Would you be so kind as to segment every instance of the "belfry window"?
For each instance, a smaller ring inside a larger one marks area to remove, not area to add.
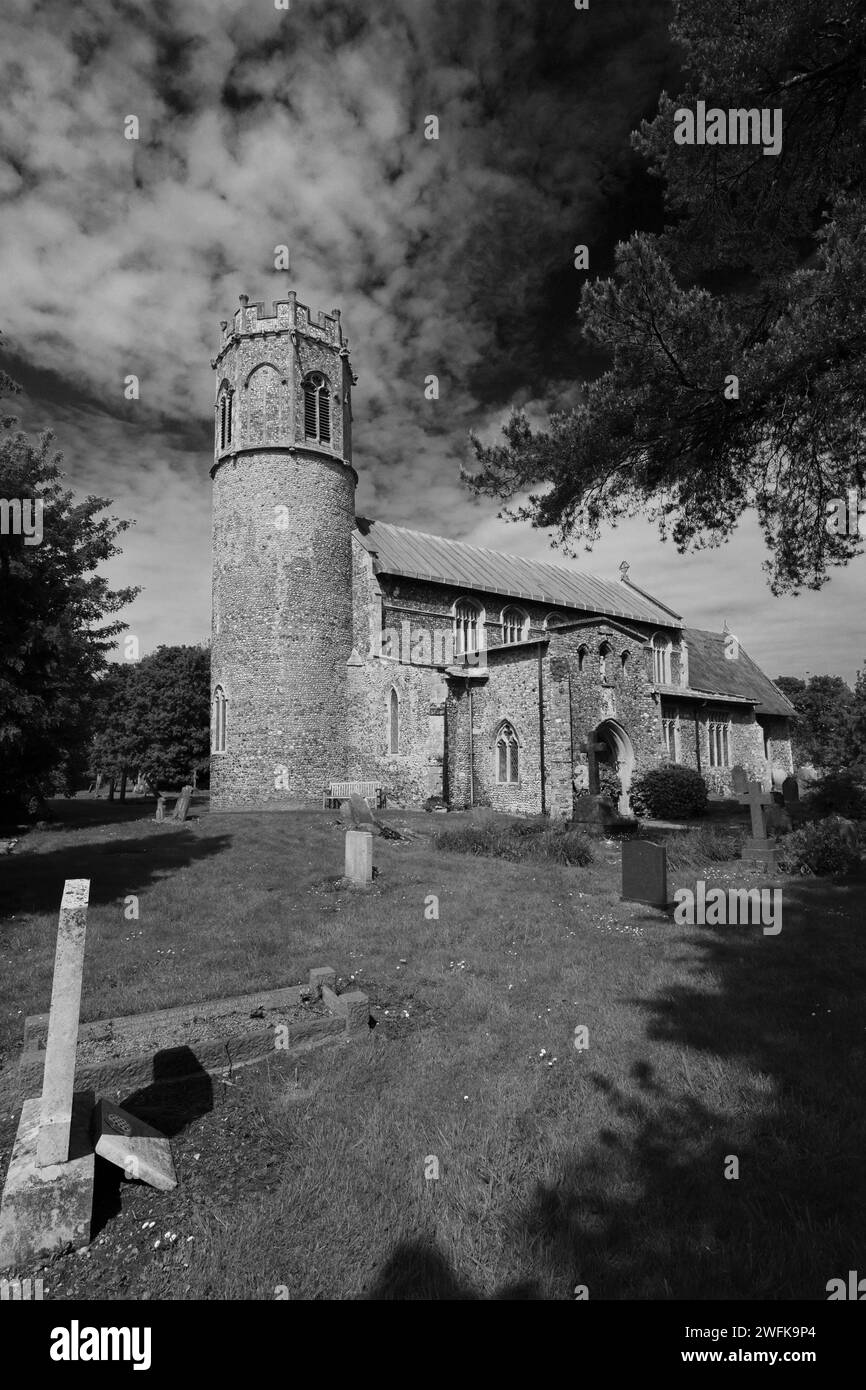
[[[328,444],[331,440],[330,413],[330,401],[328,384],[322,373],[310,373],[303,382],[304,404],[304,428],[305,438]]]
[[[222,686],[217,686],[214,692],[212,706],[211,735],[211,751],[216,754],[226,753],[226,724],[227,702]]]
[[[219,447],[221,451],[231,444],[232,436],[232,392],[227,389],[222,392],[219,403]]]
[[[389,703],[389,734],[388,745],[390,754],[395,755],[399,753],[399,698],[396,691],[393,687],[390,692]]]
[[[517,738],[514,730],[510,723],[504,722],[499,731],[495,745],[496,767],[496,777],[498,783],[516,783],[519,779],[519,747]]]

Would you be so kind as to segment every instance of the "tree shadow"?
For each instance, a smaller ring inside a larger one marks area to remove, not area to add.
[[[521,1240],[545,1266],[547,1287],[565,1291],[582,1282],[593,1299],[825,1299],[827,1281],[859,1266],[866,1227],[861,1171],[866,1132],[858,1082],[866,1058],[866,1033],[861,1002],[866,982],[866,934],[862,933],[863,881],[785,885],[781,935],[763,938],[760,927],[693,928],[681,938],[690,959],[690,981],[632,1001],[646,1016],[647,1051],[626,1077],[605,1075],[602,1060],[590,1080],[609,1108],[610,1125],[562,1156],[554,1179],[538,1184],[521,1216]]]
[[[179,825],[163,831],[156,830],[140,837],[115,838],[110,841],[64,842],[35,854],[19,853],[4,860],[4,870],[0,885],[0,920],[15,914],[59,911],[65,879],[90,878],[90,904],[113,902],[145,888],[159,877],[202,859],[219,854],[231,844],[232,837],[228,834],[200,835]]]

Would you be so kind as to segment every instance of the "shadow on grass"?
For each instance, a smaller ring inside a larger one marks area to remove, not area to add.
[[[142,890],[158,877],[200,860],[218,855],[230,845],[232,837],[226,834],[201,836],[178,825],[163,832],[155,831],[139,837],[72,844],[65,840],[37,854],[19,854],[4,860],[4,870],[0,885],[0,919],[16,914],[59,911],[65,879],[90,878],[90,904],[111,902]]]
[[[783,929],[779,937],[762,937],[759,928],[705,928],[682,939],[691,955],[693,982],[633,1001],[646,1015],[646,1040],[665,1046],[665,1083],[659,1079],[656,1047],[634,1065],[629,1077],[605,1077],[601,1058],[591,1082],[606,1098],[611,1122],[590,1147],[563,1155],[554,1179],[536,1186],[521,1226],[558,1297],[580,1282],[594,1298],[701,1299],[826,1299],[826,1282],[861,1263],[866,1223],[861,1158],[866,1142],[861,1083],[866,1050],[862,997],[866,986],[866,934],[862,929],[864,882],[850,881],[788,885],[783,901]]]
[[[479,1301],[484,1298],[468,1283],[457,1278],[448,1261],[433,1241],[422,1238],[414,1240],[405,1240],[399,1243],[381,1269],[371,1290],[367,1295],[367,1301],[407,1300],[412,1301]],[[531,1280],[508,1285],[494,1295],[494,1301],[532,1301],[540,1297],[535,1284]]]

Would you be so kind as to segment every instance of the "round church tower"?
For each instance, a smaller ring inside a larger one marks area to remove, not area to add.
[[[313,317],[292,291],[266,318],[263,304],[250,304],[244,295],[231,323],[223,323],[222,347],[213,362],[217,382],[213,493],[211,806],[215,809],[271,803],[293,806],[319,804],[325,782],[346,775],[346,664],[352,649],[351,541],[357,477],[351,463],[351,370],[338,310]]]

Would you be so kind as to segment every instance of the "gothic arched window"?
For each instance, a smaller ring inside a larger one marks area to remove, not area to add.
[[[495,745],[496,769],[496,780],[500,783],[516,783],[519,779],[519,747],[517,737],[511,724],[506,721],[500,726]]]
[[[214,691],[212,706],[211,739],[211,749],[214,754],[225,753],[226,749],[226,724],[227,702],[222,686],[217,686]]]
[[[514,643],[524,641],[526,636],[527,622],[527,617],[520,609],[510,606],[503,610],[502,619],[503,643]]]
[[[233,394],[230,388],[224,383],[220,390],[218,405],[218,429],[219,451],[225,450],[232,443],[232,414]]]
[[[583,672],[588,651],[586,646],[581,646],[578,651],[578,671]]]
[[[626,671],[629,661],[630,654],[628,650],[624,650],[621,655],[620,660],[623,673]]]
[[[392,688],[390,692],[388,713],[389,721],[389,732],[388,745],[390,754],[399,754],[399,699],[396,689]]]
[[[470,600],[459,600],[454,606],[454,645],[455,655],[460,656],[480,649],[482,632],[481,611],[478,605]]]
[[[605,681],[608,676],[607,659],[612,653],[612,647],[607,641],[603,641],[599,648],[599,672],[601,681]]]
[[[312,372],[303,381],[304,407],[304,437],[323,443],[330,444],[331,438],[329,385],[322,373]]]
[[[671,665],[670,661],[671,649],[670,639],[657,632],[652,639],[653,674],[654,683],[658,685],[669,685],[671,681]]]

